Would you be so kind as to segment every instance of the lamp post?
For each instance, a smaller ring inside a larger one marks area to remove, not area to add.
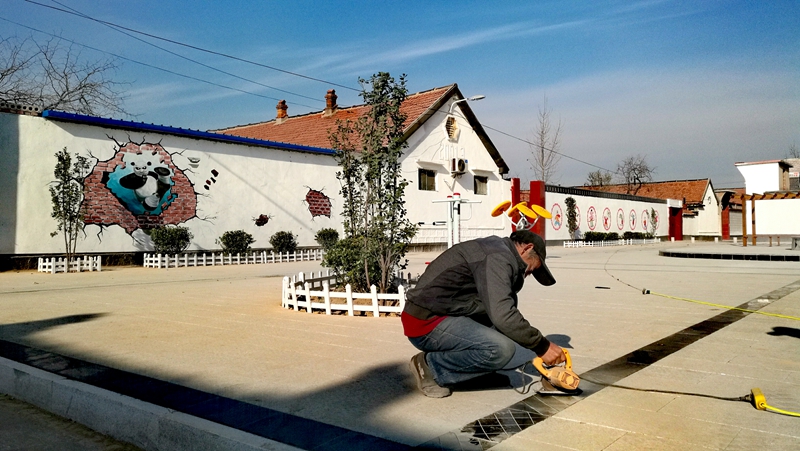
[[[449,110],[448,114],[452,114],[454,106],[459,103],[469,101],[477,101],[485,98],[485,96],[483,95],[476,95],[471,97],[457,100],[451,104]]]

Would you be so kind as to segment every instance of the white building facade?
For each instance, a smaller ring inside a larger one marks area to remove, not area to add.
[[[753,235],[752,204],[755,203],[755,234],[760,235],[787,235],[796,236],[800,235],[800,198],[800,192],[790,190],[790,178],[792,165],[782,160],[771,160],[769,161],[735,163],[736,167],[745,179],[745,193],[761,200],[751,200],[743,203],[747,234]]]

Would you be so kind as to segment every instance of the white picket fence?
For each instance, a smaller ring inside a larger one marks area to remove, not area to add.
[[[404,284],[399,285],[398,293],[388,294],[378,294],[376,285],[371,285],[371,293],[353,293],[350,285],[346,284],[344,292],[330,291],[330,284],[336,282],[336,277],[328,271],[324,276],[321,271],[317,277],[306,278],[302,272],[295,276],[283,278],[282,291],[282,307],[297,311],[304,310],[309,313],[316,311],[323,311],[329,316],[335,311],[346,311],[349,316],[353,316],[358,312],[372,312],[374,317],[378,317],[382,314],[400,314],[404,309],[406,288]],[[401,272],[400,276],[409,286],[412,282],[410,275],[405,280]],[[370,300],[369,304],[361,304],[354,302],[358,300]]]
[[[147,253],[144,256],[144,267],[155,268],[171,268],[197,266],[211,266],[257,264],[306,261],[320,261],[324,255],[322,249],[299,250],[292,253],[256,252],[243,255],[239,254],[234,255],[221,253],[186,253],[178,255],[151,254]]]
[[[79,272],[86,271],[101,271],[102,267],[101,256],[96,256],[92,257],[84,256],[70,260],[69,271]],[[68,272],[66,258],[40,258],[38,260],[38,272],[50,273],[54,274],[58,272]]]
[[[661,242],[661,238],[653,238],[651,239],[625,239],[602,241],[566,241],[562,244],[564,248],[582,247],[601,247],[618,246],[631,245],[654,244]]]

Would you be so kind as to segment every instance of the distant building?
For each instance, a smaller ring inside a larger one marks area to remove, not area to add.
[[[682,233],[684,237],[710,238],[723,236],[722,221],[723,210],[719,200],[716,196],[710,179],[695,179],[644,183],[636,193],[637,196],[668,200],[676,200],[681,202],[681,220]],[[627,185],[614,185],[579,187],[582,189],[600,191],[622,194],[627,194]]]
[[[755,206],[746,202],[743,206],[745,210],[747,233],[770,236],[790,235],[795,236],[800,234],[800,183],[798,183],[798,172],[800,168],[800,159],[786,159],[784,160],[770,160],[754,162],[738,162],[734,164],[745,179],[745,194]],[[752,217],[752,209],[756,214],[756,221]],[[755,221],[755,230],[752,228]]]
[[[745,190],[746,194],[762,194],[768,192],[785,191],[790,190],[790,170],[793,166],[784,160],[765,160],[767,161],[749,162],[738,162],[734,164],[745,179]]]

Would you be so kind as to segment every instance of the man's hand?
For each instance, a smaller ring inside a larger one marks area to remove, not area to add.
[[[565,362],[565,355],[562,349],[558,346],[551,342],[548,350],[544,354],[540,356],[545,364],[549,366],[554,366],[559,364]]]

